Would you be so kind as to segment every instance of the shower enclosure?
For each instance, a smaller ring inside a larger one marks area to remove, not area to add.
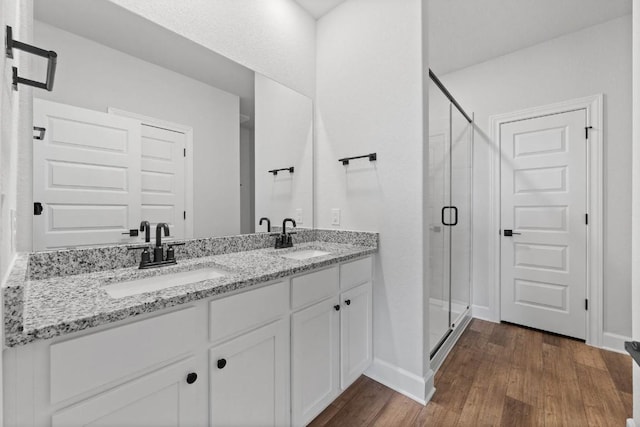
[[[430,275],[429,326],[432,367],[437,368],[470,319],[471,275],[472,183],[472,156],[473,122],[434,74],[430,70],[429,105],[429,180],[428,184],[430,225],[429,230],[429,257]]]

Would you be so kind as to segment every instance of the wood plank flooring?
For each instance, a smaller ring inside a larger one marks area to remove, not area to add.
[[[309,425],[314,427],[327,426],[498,426],[623,426],[632,413],[632,359],[625,355],[590,347],[578,341],[508,324],[495,324],[474,319],[464,333],[435,376],[436,393],[426,407],[364,376],[360,378]]]

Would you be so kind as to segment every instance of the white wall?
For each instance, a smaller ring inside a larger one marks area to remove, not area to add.
[[[255,218],[269,217],[273,225],[278,225],[285,218],[293,218],[298,222],[297,226],[308,228],[313,227],[313,103],[311,99],[275,81],[256,73],[255,80]],[[274,176],[267,171],[294,166],[294,173],[283,171]],[[298,221],[296,212],[300,208],[302,221]]]
[[[316,139],[316,223],[319,228],[336,228],[331,225],[331,208],[341,208],[341,224],[339,228],[380,232],[379,255],[375,266],[374,301],[374,363],[368,374],[418,399],[424,399],[429,380],[428,356],[425,352],[424,265],[426,258],[423,233],[423,167],[425,163],[423,145],[423,109],[421,1],[417,0],[349,0],[318,20],[317,45]],[[366,154],[377,151],[379,161],[358,160],[345,167],[337,160],[342,157]]]
[[[640,210],[640,118],[638,114],[640,110],[640,0],[633,1],[632,35],[633,93],[633,126],[632,173],[632,292],[632,316],[632,339],[640,342]],[[633,366],[633,419],[636,425],[640,425],[640,367],[634,361]]]
[[[489,116],[601,93],[605,94],[605,140],[604,285],[604,331],[614,338],[628,337],[631,333],[631,256],[630,217],[631,199],[631,17],[627,16],[562,37],[440,77],[450,91],[468,112],[475,112],[475,120],[481,132],[476,133],[474,159],[474,282],[474,306],[492,308],[493,294],[490,257],[486,250],[493,238],[492,220],[489,216],[490,207],[487,203],[490,185],[489,163],[491,154],[489,140]]]
[[[32,141],[31,120],[32,103],[31,98],[31,89],[21,85],[18,91],[12,89],[12,67],[17,66],[23,76],[30,58],[23,53],[14,50],[14,58],[10,59],[1,54],[0,64],[0,287],[4,285],[8,271],[15,257],[16,245],[14,234],[17,230],[12,225],[12,212],[16,212],[18,205],[19,184],[20,178],[18,174],[18,159],[25,154],[25,147],[29,147]],[[32,43],[32,1],[0,0],[0,23],[4,37],[5,25],[12,26],[14,39],[28,43]],[[3,369],[0,369],[0,426],[4,425],[1,415],[3,411]],[[4,303],[0,293],[0,319],[4,319]],[[4,343],[4,328],[0,328],[0,343]],[[3,367],[3,350],[0,354],[0,363]]]
[[[33,93],[35,97],[105,112],[109,106],[193,127],[194,131],[193,151],[194,167],[194,213],[194,232],[194,237],[205,237],[240,234],[240,150],[239,97],[213,87],[41,22],[35,21],[34,37],[37,44],[56,50],[58,54],[58,64],[55,85],[53,92],[40,91]],[[21,238],[31,231],[28,227],[20,232]],[[41,70],[35,73],[45,73]]]
[[[140,1],[136,0],[109,0],[115,3],[266,76],[282,83],[310,97],[314,97],[315,77],[315,20],[293,0],[270,0],[266,1],[252,0],[191,0],[187,2],[171,0]]]

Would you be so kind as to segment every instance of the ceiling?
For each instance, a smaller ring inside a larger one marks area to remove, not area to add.
[[[240,97],[240,113],[251,118],[248,122],[243,123],[243,127],[253,128],[254,118],[254,72],[247,68],[194,42],[128,11],[106,0],[34,0],[34,13],[35,19],[149,62],[176,72]]]
[[[332,9],[339,5],[347,0],[295,0],[300,6],[306,10],[316,19],[317,19],[324,15]]]
[[[500,56],[631,13],[632,0],[435,0],[428,0],[429,61],[430,67],[436,74],[441,75],[479,63]]]

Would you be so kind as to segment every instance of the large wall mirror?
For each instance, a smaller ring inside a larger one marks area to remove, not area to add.
[[[129,230],[138,229],[141,221],[169,223],[173,239],[200,238],[266,231],[266,225],[257,225],[260,217],[268,217],[275,226],[288,216],[296,220],[299,227],[313,227],[313,106],[310,98],[105,0],[34,0],[34,43],[59,53],[54,91],[34,91],[34,126],[46,128],[43,140],[33,140],[33,202],[42,204],[42,214],[33,216],[33,250],[41,250],[141,242],[143,235],[131,236]],[[45,64],[34,64],[36,74],[44,72]]]

